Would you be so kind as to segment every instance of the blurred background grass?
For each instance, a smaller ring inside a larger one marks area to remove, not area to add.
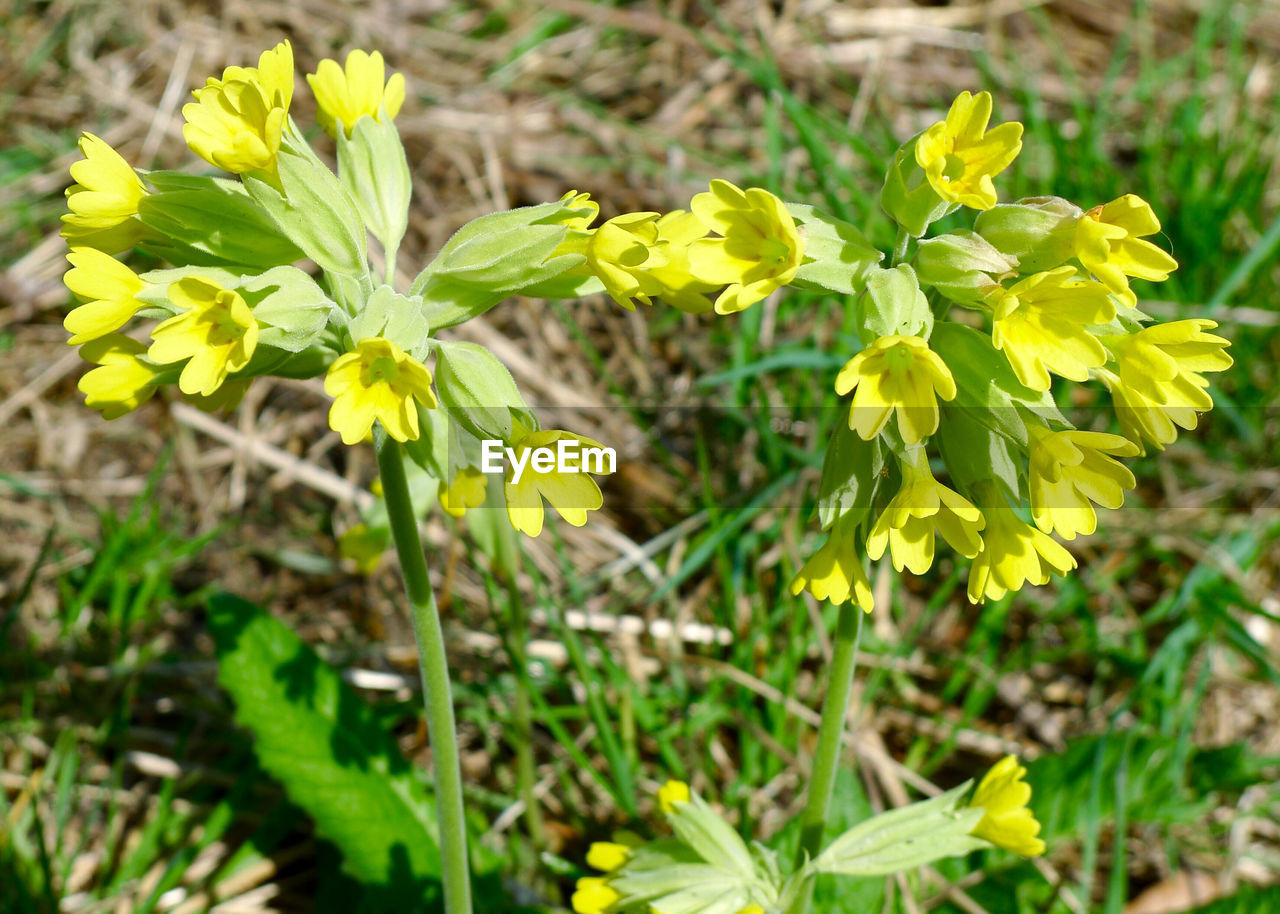
[[[964,601],[963,568],[945,555],[925,578],[878,578],[883,603],[863,644],[860,711],[849,720],[860,772],[841,783],[842,808],[850,818],[977,774],[1006,751],[1025,756],[1051,853],[1035,864],[996,854],[830,898],[831,911],[1077,911],[1280,910],[1272,885],[1280,876],[1278,511],[1280,154],[1280,4],[1267,2],[975,0],[971,3],[444,2],[8,3],[0,14],[0,716],[0,911],[312,910],[334,854],[255,761],[216,681],[204,601],[224,588],[272,608],[360,689],[410,758],[430,760],[414,699],[414,653],[394,568],[362,578],[338,559],[333,539],[357,521],[356,501],[374,473],[372,454],[339,448],[318,383],[261,382],[235,415],[210,418],[162,398],[111,424],[84,408],[75,386],[81,363],[64,344],[63,244],[55,231],[79,131],[97,132],[139,167],[197,167],[181,140],[179,109],[193,85],[287,37],[303,72],[353,47],[378,48],[409,78],[410,97],[397,121],[409,151],[418,203],[400,262],[420,265],[463,221],[488,211],[590,190],[605,213],[678,207],[716,175],[820,205],[891,242],[875,201],[884,164],[899,142],[938,118],[959,89],[993,91],[997,117],[1026,123],[1025,153],[1000,182],[1001,198],[1056,193],[1088,207],[1131,191],[1153,202],[1180,270],[1165,284],[1139,289],[1160,318],[1212,316],[1233,342],[1234,368],[1214,379],[1215,411],[1164,453],[1137,460],[1138,492],[1091,537],[1073,542],[1079,573],[979,610]],[[560,525],[528,545],[537,767],[548,845],[535,853],[520,822],[510,733],[514,676],[502,641],[503,591],[438,515],[428,527],[458,680],[464,762],[484,840],[523,899],[561,905],[588,843],[648,811],[652,786],[677,775],[727,809],[743,830],[774,841],[798,806],[822,688],[829,609],[788,595],[786,585],[817,533],[810,517],[822,445],[837,417],[832,374],[854,344],[847,301],[789,293],[733,318],[695,319],[667,309],[628,315],[607,301],[507,303],[461,330],[505,359],[546,422],[613,444],[621,458],[600,516],[581,531]],[[298,122],[310,123],[310,93],[298,91]]]

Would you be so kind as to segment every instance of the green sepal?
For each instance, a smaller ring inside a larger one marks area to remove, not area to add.
[[[1002,253],[1017,260],[1020,271],[1024,276],[1053,269],[1063,264],[1075,256],[1076,227],[1084,212],[1077,206],[1061,197],[1029,197],[1011,204],[1000,204],[979,214],[974,222],[976,231]]]
[[[243,277],[237,287],[252,309],[254,316],[262,326],[258,342],[294,353],[301,352],[316,342],[324,331],[335,306],[315,281],[302,270],[289,266],[279,266],[257,276]]]
[[[1000,281],[1015,276],[1018,265],[1016,258],[1003,253],[980,235],[968,230],[959,230],[919,241],[912,261],[920,283],[933,288],[949,299],[960,304],[981,309],[986,307],[985,295],[998,286]]]
[[[389,118],[384,122],[365,115],[356,121],[350,137],[341,128],[337,134],[338,177],[354,199],[368,228],[388,252],[397,250],[407,227],[412,184],[405,151],[398,131]]]
[[[959,209],[959,204],[946,201],[934,189],[924,170],[917,162],[915,151],[919,134],[897,150],[887,172],[880,199],[882,209],[899,225],[914,237],[923,237],[930,224]]]
[[[240,182],[219,178],[166,171],[146,173],[146,179],[156,190],[140,199],[138,210],[140,220],[148,229],[164,238],[145,237],[139,246],[174,263],[222,264],[250,269],[261,269],[293,263],[304,256],[302,251],[282,233],[270,216],[252,199]]]
[[[347,331],[353,344],[365,339],[377,337],[389,340],[417,360],[424,361],[429,351],[430,328],[423,312],[423,302],[419,295],[404,296],[387,285],[380,285],[374,290],[361,310],[347,322]]]
[[[506,512],[506,500],[503,475],[489,473],[486,477],[486,495],[484,504],[476,508],[468,509],[466,516],[467,530],[481,552],[489,558],[491,569],[507,582],[515,581],[522,565],[522,561],[517,532],[512,526]]]
[[[977,419],[974,410],[948,406],[941,410],[939,431],[936,436],[941,454],[951,477],[963,491],[972,492],[983,483],[990,481],[998,482],[1012,501],[1019,502],[1023,501],[1019,470],[1019,462],[1015,457],[1013,440]]]
[[[869,344],[881,337],[895,335],[929,337],[934,321],[932,312],[914,271],[907,263],[888,269],[873,268],[866,279],[866,289],[857,300],[858,332],[864,344]]]
[[[352,277],[361,277],[367,274],[366,233],[357,205],[341,181],[317,158],[291,125],[277,157],[278,187],[252,174],[243,174],[242,179],[250,194],[269,215],[281,231],[324,271]]]
[[[830,291],[847,294],[859,294],[864,288],[868,272],[883,259],[884,254],[869,243],[860,231],[851,224],[833,217],[810,205],[786,202],[785,207],[796,222],[804,239],[804,261],[790,284],[802,289]]]
[[[737,832],[700,797],[694,794],[688,802],[676,802],[665,815],[676,836],[716,870],[749,880],[755,877],[755,868],[750,849]]]
[[[404,443],[404,448],[411,461],[438,480],[446,480],[450,478],[453,429],[450,418],[445,410],[424,408],[418,403],[418,413],[420,434],[418,438]]]
[[[337,351],[329,346],[314,344],[302,350],[292,354],[271,372],[272,376],[302,380],[313,378],[324,374],[337,356]]]
[[[820,484],[817,510],[821,529],[826,530],[838,519],[851,512],[868,512],[872,504],[875,489],[884,467],[884,457],[879,438],[867,442],[848,426],[843,408],[825,453]]]
[[[510,373],[503,364],[484,347],[474,343],[438,341],[436,345],[436,387],[441,402],[461,425],[480,439],[499,439],[505,441],[511,437],[513,412],[522,416],[529,411]]]
[[[865,877],[889,875],[913,869],[943,858],[963,855],[972,851],[991,847],[989,843],[970,834],[985,815],[985,810],[959,805],[973,782],[967,782],[939,796],[877,815],[858,824],[834,840],[809,866],[811,872],[850,876]]]

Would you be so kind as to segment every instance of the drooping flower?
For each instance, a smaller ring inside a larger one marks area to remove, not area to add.
[[[975,557],[983,545],[979,534],[984,525],[981,512],[963,496],[935,480],[924,461],[919,467],[904,466],[904,478],[900,489],[880,516],[868,539],[867,551],[872,560],[878,560],[889,547],[895,570],[902,571],[904,567],[915,574],[922,574],[932,565],[935,549],[935,532],[940,533],[954,550],[967,558]]]
[[[804,242],[792,217],[778,197],[760,188],[742,190],[729,182],[717,179],[710,182],[710,191],[693,196],[691,210],[705,227],[724,237],[695,239],[688,247],[688,259],[692,274],[698,281],[715,286],[727,286],[715,301],[715,311],[720,314],[736,313],[763,299],[794,278],[803,260]]]
[[[148,356],[154,362],[165,364],[187,360],[179,378],[179,388],[187,395],[211,396],[230,374],[246,367],[256,348],[259,330],[257,321],[245,300],[236,290],[228,289],[205,277],[194,275],[176,281],[168,287],[168,298],[182,313],[166,320],[153,329]]]
[[[1040,830],[1040,825],[1027,805],[1031,797],[1031,788],[1022,780],[1027,770],[1010,754],[994,765],[983,778],[969,803],[969,808],[981,808],[986,813],[973,830],[972,834],[1002,848],[1024,856],[1035,856],[1045,853],[1045,843],[1036,836]]]
[[[1160,232],[1160,223],[1149,204],[1136,195],[1127,194],[1106,204],[1098,206],[1084,213],[1077,222],[1075,240],[1076,256],[1084,267],[1130,307],[1136,306],[1136,296],[1129,287],[1129,277],[1163,282],[1177,267],[1177,261],[1156,245],[1140,239]]]
[[[607,879],[602,877],[584,877],[577,880],[575,891],[571,898],[572,910],[578,914],[610,914],[623,896],[609,885]]]
[[[1132,334],[1106,338],[1105,342],[1116,360],[1118,375],[1125,386],[1138,391],[1151,401],[1178,406],[1190,406],[1199,411],[1212,409],[1212,400],[1207,391],[1208,382],[1201,373],[1223,371],[1234,363],[1225,350],[1230,341],[1204,331],[1216,328],[1216,322],[1205,319],[1189,319],[1152,325]]]
[[[77,387],[86,395],[86,406],[101,412],[104,419],[114,419],[133,411],[149,399],[155,392],[162,369],[143,358],[148,348],[140,342],[122,334],[110,334],[90,340],[80,348],[80,356],[96,366],[81,377]]]
[[[938,398],[953,400],[957,393],[955,381],[945,362],[931,350],[924,339],[912,336],[891,335],[879,338],[849,361],[838,374],[834,390],[843,396],[856,389],[849,415],[849,426],[865,440],[870,440],[879,434],[895,411],[901,436],[907,445],[914,445],[936,432],[939,422]]]
[[[386,80],[383,57],[378,50],[370,53],[357,49],[349,53],[343,66],[333,59],[320,60],[316,73],[305,76],[317,100],[317,123],[331,136],[336,137],[339,123],[348,137],[359,117],[368,116],[380,122],[394,120],[405,99],[405,81],[402,73],[396,73]]]
[[[635,310],[635,299],[651,306],[651,298],[662,291],[662,285],[648,272],[655,267],[665,265],[667,259],[658,251],[657,213],[639,212],[624,214],[610,219],[593,231],[585,246],[586,266],[603,283],[605,290],[615,302],[628,310]]]
[[[648,268],[649,275],[662,287],[657,294],[663,302],[687,313],[698,314],[710,312],[714,306],[712,295],[719,286],[704,282],[695,277],[690,266],[689,251],[691,245],[707,236],[709,230],[695,214],[683,210],[674,210],[661,216],[656,223],[658,252],[664,261],[662,265]]]
[[[676,780],[669,780],[657,791],[657,798],[660,810],[664,813],[670,813],[674,808],[675,804],[691,802],[691,792],[688,783]]]
[[[147,287],[146,283],[129,268],[104,252],[92,247],[73,247],[66,257],[73,267],[64,274],[64,285],[85,302],[68,313],[64,320],[64,327],[71,335],[69,344],[78,345],[113,332],[125,325],[145,304],[135,296]]]
[[[1076,560],[1063,546],[1041,531],[1023,522],[1007,504],[993,504],[982,508],[986,523],[981,550],[972,562],[968,586],[968,597],[971,602],[978,603],[988,599],[1000,599],[1008,593],[1018,591],[1028,581],[1036,585],[1047,584],[1052,572],[1063,574],[1076,567]]]
[[[992,178],[1007,167],[1020,153],[1023,128],[1020,122],[1008,122],[987,130],[992,110],[992,98],[985,90],[974,97],[965,90],[954,100],[944,121],[934,124],[918,138],[915,149],[917,163],[923,168],[932,187],[945,200],[981,210],[995,206],[997,197]]]
[[[455,518],[462,518],[468,509],[482,506],[486,497],[486,476],[475,467],[463,467],[456,470],[452,483],[440,480],[438,497],[443,510]]]
[[[221,78],[209,78],[205,86],[194,91],[195,102],[183,106],[184,138],[192,151],[212,164],[232,173],[261,172],[274,173],[292,94],[293,80],[293,58],[290,44],[286,41],[261,55],[258,67],[228,67]]]
[[[584,469],[562,472],[555,466],[543,471],[537,467],[536,453],[526,456],[526,452],[536,452],[540,449],[558,450],[557,441],[571,439],[592,448],[604,448],[599,442],[561,430],[529,431],[516,422],[510,447],[514,456],[508,462],[504,487],[509,521],[516,530],[532,537],[540,536],[544,521],[543,499],[550,503],[565,521],[575,526],[585,526],[588,511],[597,510],[604,504],[600,488],[592,476]],[[524,466],[517,482],[515,466]]]
[[[432,378],[425,366],[407,354],[395,343],[379,336],[359,340],[354,351],[345,353],[333,362],[326,374],[324,384],[325,392],[335,399],[328,414],[330,427],[339,432],[345,445],[355,445],[369,434],[375,420],[380,422],[392,438],[400,442],[416,440],[419,435],[417,403],[429,409],[436,407],[437,401],[431,386]]]
[[[89,246],[113,253],[130,248],[142,235],[141,225],[135,218],[140,202],[146,194],[145,187],[131,166],[108,143],[87,132],[82,134],[79,147],[85,158],[73,164],[70,169],[71,177],[76,183],[66,190],[67,205],[72,212],[62,215],[62,235],[73,247]]]
[[[873,594],[863,566],[861,554],[856,536],[860,515],[853,512],[837,519],[823,545],[805,562],[791,584],[791,591],[794,596],[807,589],[817,600],[826,600],[838,605],[851,599],[867,613],[874,608]]]
[[[1098,376],[1110,391],[1124,436],[1142,448],[1144,440],[1154,444],[1159,451],[1177,439],[1177,425],[1187,430],[1196,429],[1198,422],[1197,408],[1187,403],[1164,403],[1148,398],[1142,390],[1125,385],[1117,375],[1105,369],[1098,372]]]
[[[1070,541],[1080,534],[1092,534],[1096,528],[1096,515],[1093,502],[1111,509],[1119,508],[1123,502],[1124,490],[1133,488],[1137,483],[1131,471],[1111,456],[1134,456],[1140,451],[1137,445],[1123,437],[1096,432],[1074,430],[1052,431],[1042,426],[1030,426],[1029,493],[1033,520],[1043,533],[1055,533]]]
[[[1087,329],[1088,325],[1106,323],[1114,317],[1115,309],[1104,286],[1096,282],[1077,278],[1075,268],[1069,266],[1031,275],[1009,288],[997,286],[986,295],[994,316],[992,337],[995,347],[1003,351],[1022,384],[1036,391],[1049,390],[1050,371],[1077,382],[1087,381],[1090,370],[1106,364],[1106,349]]]

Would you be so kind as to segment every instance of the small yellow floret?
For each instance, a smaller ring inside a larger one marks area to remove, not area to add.
[[[452,484],[440,480],[438,497],[443,510],[455,518],[462,518],[468,509],[482,506],[486,497],[486,476],[475,467],[463,467],[456,470]]]
[[[981,210],[995,207],[997,197],[992,178],[1007,167],[1017,156],[1021,149],[1022,123],[1009,122],[987,130],[992,110],[991,95],[984,91],[975,96],[966,91],[956,97],[944,121],[934,124],[918,138],[915,149],[916,158],[937,194],[945,200]]]
[[[571,900],[572,910],[578,914],[609,914],[622,896],[608,884],[607,879],[600,877],[583,877],[578,880]]]
[[[839,606],[851,599],[867,613],[874,608],[873,594],[865,572],[856,540],[857,520],[850,514],[836,520],[825,542],[804,564],[791,583],[791,591],[794,596],[807,589],[817,600],[826,600]]]
[[[77,183],[66,190],[67,204],[71,212],[62,216],[62,234],[73,247],[87,245],[107,251],[120,251],[132,246],[141,236],[141,224],[135,219],[141,200],[147,194],[144,186],[131,166],[108,144],[93,134],[83,133],[78,146],[85,157],[70,167],[71,178]]]
[[[1035,836],[1040,832],[1040,825],[1027,805],[1031,797],[1031,788],[1022,779],[1027,771],[1011,754],[995,764],[983,778],[969,804],[969,808],[982,808],[986,813],[974,829],[972,834],[1002,848],[1024,856],[1035,856],[1045,853],[1045,843]]]
[[[215,166],[236,174],[258,171],[273,174],[291,99],[293,82],[293,59],[290,45],[287,41],[262,54],[257,68],[228,67],[221,78],[209,78],[205,86],[192,92],[196,101],[183,106],[184,138],[192,151]]]
[[[142,358],[146,351],[145,345],[123,334],[111,334],[86,342],[80,349],[81,357],[97,366],[89,371],[80,379],[78,387],[86,395],[86,406],[101,412],[104,419],[114,419],[133,411],[155,393],[157,376],[161,369]]]
[[[976,604],[988,599],[1000,599],[1008,593],[1018,591],[1028,581],[1035,585],[1048,583],[1052,571],[1062,575],[1076,567],[1076,560],[1063,546],[1041,531],[1025,523],[1005,504],[983,505],[983,514],[987,525],[983,535],[982,549],[973,560],[969,576],[968,599]]]
[[[346,135],[350,136],[355,124],[361,117],[368,116],[379,122],[394,120],[405,99],[405,81],[402,74],[396,73],[386,80],[384,62],[380,51],[370,53],[357,49],[348,54],[344,67],[331,59],[320,60],[316,73],[306,76],[317,101],[317,121],[326,132],[335,137],[340,123]]]
[[[856,389],[849,415],[849,426],[865,440],[874,439],[886,425],[892,413],[896,412],[899,431],[906,445],[914,445],[936,432],[939,424],[938,396],[947,401],[955,398],[957,390],[953,376],[943,359],[932,351],[924,339],[912,336],[891,335],[879,338],[847,363],[836,378],[835,390],[842,396]]]
[[[562,439],[574,439],[588,447],[603,448],[599,442],[561,430],[528,431],[518,424],[513,432],[512,448],[516,457],[508,463],[504,487],[508,518],[516,530],[532,537],[540,536],[544,521],[543,498],[554,507],[564,520],[574,526],[585,526],[588,511],[598,510],[604,503],[597,481],[584,470],[561,472],[554,468],[544,472],[535,471],[532,459],[523,457],[524,452],[541,448],[556,449],[556,442]],[[527,462],[519,482],[514,482],[514,465]]]
[[[633,849],[623,844],[612,842],[595,842],[590,845],[586,858],[587,864],[595,869],[605,872],[612,872],[623,866],[630,859]]]
[[[1042,426],[1031,426],[1028,482],[1033,521],[1044,533],[1056,533],[1069,541],[1079,534],[1092,534],[1096,528],[1096,515],[1093,502],[1114,510],[1122,505],[1125,491],[1137,485],[1133,473],[1110,456],[1135,456],[1139,450],[1137,445],[1120,436],[1096,432],[1072,430],[1052,431]]]
[[[1129,285],[1129,277],[1163,282],[1177,267],[1176,260],[1157,246],[1141,239],[1160,232],[1160,223],[1149,204],[1136,195],[1127,194],[1111,202],[1094,208],[1083,214],[1077,223],[1075,241],[1076,256],[1087,270],[1130,307],[1136,306],[1136,297]]]
[[[370,337],[358,342],[355,350],[339,357],[329,368],[324,383],[325,392],[334,398],[329,415],[330,427],[339,432],[345,445],[355,445],[370,434],[374,421],[380,421],[390,436],[400,442],[415,440],[419,437],[418,402],[430,410],[438,404],[431,386],[432,378],[425,366],[407,354],[393,342],[379,337]]]
[[[983,545],[979,533],[985,527],[981,512],[963,496],[936,481],[928,469],[927,462],[919,467],[904,467],[904,478],[901,487],[878,520],[868,539],[867,550],[871,559],[880,559],[888,546],[896,570],[901,571],[905,568],[915,574],[922,574],[931,566],[935,551],[935,531],[940,533],[955,551],[968,558],[976,556]]]
[[[657,791],[657,799],[660,810],[664,813],[670,813],[676,804],[691,802],[691,793],[688,783],[676,780],[669,780]]]
[[[129,268],[104,252],[92,247],[73,247],[66,257],[73,267],[64,274],[64,285],[87,303],[74,308],[64,319],[64,327],[71,335],[69,344],[78,345],[113,332],[125,325],[144,304],[136,296],[147,287],[146,283]]]

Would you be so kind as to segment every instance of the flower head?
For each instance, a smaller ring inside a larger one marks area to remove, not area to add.
[[[955,398],[957,390],[953,376],[944,361],[920,337],[893,335],[879,338],[849,361],[838,374],[835,386],[836,393],[844,395],[856,389],[849,415],[849,425],[865,440],[871,440],[885,427],[891,414],[896,410],[899,430],[906,445],[916,444],[936,432],[939,422],[937,399],[950,400]]]
[[[1074,268],[1069,266],[1031,275],[1007,289],[999,285],[986,296],[994,314],[992,337],[995,346],[1003,351],[1022,384],[1036,391],[1049,390],[1050,371],[1078,382],[1087,381],[1090,369],[1101,367],[1106,362],[1106,349],[1086,328],[1112,320],[1116,311],[1105,289],[1100,283],[1078,279]]]
[[[710,191],[693,196],[690,207],[697,219],[708,229],[724,237],[695,239],[688,247],[688,258],[691,271],[698,281],[715,286],[727,286],[715,301],[715,311],[720,314],[736,313],[763,299],[794,278],[803,260],[804,242],[792,217],[778,197],[760,188],[742,190],[729,182],[717,179],[710,182]]]
[[[585,526],[588,511],[597,510],[603,505],[603,499],[598,484],[585,470],[561,471],[554,466],[546,470],[539,469],[535,458],[537,450],[550,448],[562,439],[571,439],[595,448],[603,447],[599,442],[561,430],[529,431],[517,422],[513,432],[512,450],[515,457],[508,462],[504,486],[508,518],[515,529],[533,538],[541,534],[544,520],[543,498],[553,506],[565,521],[575,526]],[[516,482],[516,465],[526,467]],[[527,450],[536,452],[525,457]]]
[[[981,512],[965,498],[934,479],[925,462],[921,467],[906,468],[902,486],[878,520],[867,541],[867,552],[872,559],[879,559],[889,547],[895,570],[906,568],[915,574],[923,574],[933,563],[936,531],[959,553],[968,558],[976,556],[983,545],[979,533],[984,525]]]
[[[358,119],[366,115],[380,122],[394,119],[405,99],[405,81],[402,74],[396,73],[386,80],[383,56],[377,51],[370,53],[357,49],[348,54],[343,68],[333,59],[320,60],[315,73],[306,77],[317,100],[317,122],[331,136],[336,136],[339,124],[348,137]]]
[[[257,321],[244,299],[237,291],[224,288],[212,280],[199,276],[189,276],[170,284],[168,291],[169,299],[182,313],[166,320],[154,328],[148,356],[152,361],[163,364],[188,360],[179,378],[179,388],[186,394],[213,395],[229,374],[245,367],[256,349],[259,331]]]
[[[1057,533],[1069,541],[1081,533],[1092,534],[1097,527],[1093,502],[1113,510],[1123,503],[1124,491],[1137,485],[1133,473],[1109,455],[1135,456],[1139,449],[1134,443],[1120,436],[1079,430],[1052,431],[1042,426],[1031,426],[1030,433],[1029,489],[1033,521],[1045,533]]]
[[[67,203],[71,212],[62,216],[62,234],[72,246],[88,245],[111,252],[129,249],[141,236],[141,224],[134,218],[146,190],[131,166],[108,143],[87,132],[81,135],[79,147],[85,158],[73,164],[70,169],[71,177],[76,183],[66,190]]]
[[[145,304],[136,297],[148,284],[126,266],[100,250],[90,247],[73,247],[66,257],[73,267],[64,274],[64,284],[86,303],[75,308],[64,318],[64,328],[71,334],[69,344],[78,345],[113,332],[125,325]]]
[[[608,885],[607,879],[602,877],[583,877],[578,880],[571,901],[572,910],[578,914],[609,914],[616,909],[616,905],[622,898],[621,894]]]
[[[217,167],[236,174],[256,171],[274,173],[292,94],[293,78],[293,58],[290,44],[286,41],[263,53],[256,68],[228,67],[221,78],[209,78],[205,86],[194,91],[195,102],[183,106],[184,138],[192,151]]]
[[[969,804],[970,808],[982,808],[985,814],[971,834],[1004,849],[1026,856],[1042,855],[1046,850],[1044,842],[1035,836],[1040,832],[1040,825],[1027,805],[1031,797],[1031,788],[1022,779],[1027,771],[1011,754],[995,764],[981,780]]]
[[[438,497],[443,510],[455,518],[462,518],[468,509],[482,506],[486,497],[486,476],[475,467],[462,467],[456,471],[452,483],[440,480]]]
[[[1075,240],[1076,255],[1082,265],[1111,291],[1131,307],[1136,306],[1136,296],[1129,287],[1129,277],[1163,282],[1177,266],[1176,260],[1152,243],[1141,239],[1160,231],[1160,224],[1150,205],[1136,195],[1127,194],[1111,202],[1094,208],[1083,214],[1077,222]]]
[[[85,343],[80,350],[81,357],[97,366],[81,377],[78,387],[86,395],[86,405],[101,412],[104,419],[114,419],[133,411],[154,394],[161,369],[143,358],[147,348],[144,344],[122,334],[108,334]]]
[[[635,310],[634,299],[651,306],[651,297],[662,291],[662,285],[648,273],[655,267],[665,265],[667,259],[658,251],[657,213],[640,212],[621,215],[607,221],[593,231],[586,243],[586,266],[598,277],[612,299],[627,310]]]
[[[676,804],[691,802],[691,791],[687,783],[676,780],[669,780],[657,791],[657,798],[660,810],[664,813],[670,813]]]
[[[699,314],[711,311],[714,306],[712,295],[719,287],[695,278],[690,265],[689,250],[692,244],[706,237],[708,229],[694,213],[682,210],[674,210],[661,216],[655,224],[657,236],[657,251],[661,256],[663,263],[648,268],[649,276],[660,285],[659,297],[666,303],[686,313]]]
[[[791,584],[791,591],[794,596],[807,589],[817,600],[826,600],[838,605],[851,599],[867,613],[875,607],[872,591],[864,570],[856,535],[860,516],[860,512],[852,512],[837,519],[823,545],[805,562]]]
[[[1200,411],[1212,409],[1212,400],[1206,390],[1208,382],[1201,373],[1222,371],[1233,365],[1233,359],[1225,351],[1230,341],[1204,331],[1216,328],[1216,322],[1204,319],[1190,319],[1152,325],[1128,336],[1110,337],[1105,340],[1116,359],[1119,377],[1127,387],[1138,390],[1148,399],[1161,403],[1191,406]]]
[[[960,93],[954,101],[944,121],[934,124],[918,138],[915,149],[917,163],[924,169],[930,183],[939,196],[948,201],[981,210],[995,206],[997,198],[992,178],[1007,167],[1020,152],[1023,127],[1020,122],[1009,122],[987,130],[992,110],[991,95],[984,91],[975,96],[966,91]]]
[[[968,596],[971,602],[978,603],[988,599],[1000,599],[1008,593],[1018,591],[1028,581],[1036,585],[1043,585],[1049,580],[1051,571],[1062,575],[1076,567],[1076,560],[1066,549],[1046,534],[1022,521],[1007,504],[993,504],[982,509],[987,524],[983,537],[982,548],[973,561],[969,575]]]
[[[603,872],[611,872],[623,866],[631,857],[633,852],[632,848],[624,844],[613,842],[593,842],[589,848],[586,858],[587,865]]]
[[[419,437],[418,402],[430,410],[438,404],[431,387],[432,379],[426,367],[389,340],[378,336],[359,340],[355,350],[344,354],[334,361],[326,374],[324,384],[325,392],[334,398],[329,415],[329,426],[340,433],[344,444],[353,445],[363,440],[369,433],[375,420],[380,421],[390,436],[400,442],[415,440]]]

